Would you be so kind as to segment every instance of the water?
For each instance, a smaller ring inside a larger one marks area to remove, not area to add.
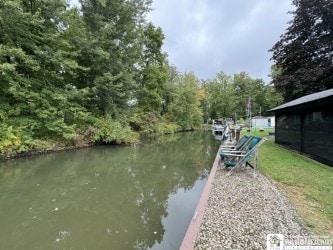
[[[138,147],[112,146],[103,146],[12,160],[0,164],[0,249],[149,249],[178,249],[190,221],[216,154],[218,143],[209,132],[197,132],[178,135],[165,136],[145,141],[143,145]]]

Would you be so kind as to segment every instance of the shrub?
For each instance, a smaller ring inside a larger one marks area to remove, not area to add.
[[[32,144],[32,142],[31,135],[24,130],[24,127],[14,127],[10,125],[4,123],[0,125],[0,154],[11,154],[17,152],[23,152],[27,151],[31,148]]]
[[[138,134],[132,131],[130,127],[126,124],[122,124],[121,122],[114,120],[113,120],[109,117],[105,117],[107,118],[102,118],[97,121],[94,125],[94,129],[90,131],[92,132],[92,138],[93,142],[103,142],[107,143],[126,144],[132,143],[137,141],[138,139]]]

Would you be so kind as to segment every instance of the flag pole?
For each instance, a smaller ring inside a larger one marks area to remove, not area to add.
[[[250,134],[252,134],[252,121],[251,106],[251,96],[249,96],[248,103],[248,114],[249,120]]]

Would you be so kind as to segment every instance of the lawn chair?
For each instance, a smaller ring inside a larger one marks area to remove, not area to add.
[[[226,159],[228,153],[233,153],[238,152],[240,153],[245,150],[245,149],[249,143],[250,143],[253,136],[245,135],[234,145],[227,146],[229,145],[227,145],[220,147],[220,153],[219,151],[220,158],[221,160],[225,160],[225,157]]]
[[[234,169],[249,166],[254,169],[254,174],[256,175],[257,168],[258,164],[258,150],[260,146],[263,142],[267,140],[264,136],[264,138],[253,136],[250,143],[248,145],[246,151],[240,152],[242,151],[237,151],[226,153],[225,152],[226,157],[231,157],[224,161],[223,163],[225,168],[232,168],[227,175],[230,175]],[[249,163],[249,162],[251,158],[255,158],[253,164]]]
[[[223,145],[219,148],[222,149],[234,149],[238,150],[251,136],[247,135],[242,136],[237,142],[236,142],[232,145]]]

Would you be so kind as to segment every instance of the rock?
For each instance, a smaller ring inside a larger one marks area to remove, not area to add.
[[[217,171],[209,199],[205,210],[204,217],[195,245],[195,249],[266,249],[266,238],[268,233],[282,233],[288,235],[298,235],[302,232],[305,232],[305,228],[299,218],[294,207],[283,192],[276,187],[273,183],[260,173],[254,178],[252,169],[242,169],[238,171],[234,171],[232,175],[226,177],[227,169]]]

